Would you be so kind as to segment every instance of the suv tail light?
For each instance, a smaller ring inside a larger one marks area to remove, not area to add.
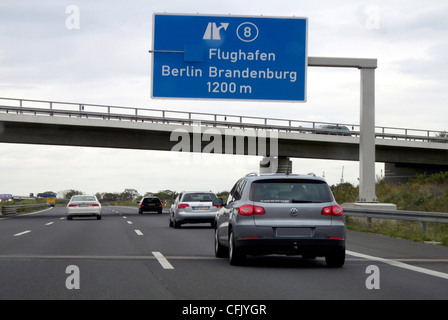
[[[337,205],[332,205],[334,206],[325,207],[322,209],[321,214],[324,215],[342,216],[343,214],[343,209],[341,206]]]
[[[243,205],[238,208],[238,213],[241,215],[247,216],[256,215],[264,215],[265,213],[265,211],[263,207],[250,205]]]
[[[188,205],[190,204],[185,203],[181,203],[177,205],[178,209],[183,209],[190,206]]]

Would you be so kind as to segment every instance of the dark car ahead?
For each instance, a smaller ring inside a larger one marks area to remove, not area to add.
[[[226,201],[219,198],[213,201],[214,206],[221,207],[216,217],[215,224],[215,256],[220,257],[228,257],[231,264],[235,265],[243,263],[247,255],[283,254],[298,255],[308,258],[324,256],[328,266],[335,267],[341,267],[345,261],[345,230],[342,207],[337,204],[327,183],[321,178],[308,175],[279,174],[265,175],[251,174],[240,179],[233,187]]]
[[[143,197],[139,203],[138,209],[138,213],[141,214],[144,212],[157,212],[161,215],[163,208],[163,206],[159,198],[155,197]]]

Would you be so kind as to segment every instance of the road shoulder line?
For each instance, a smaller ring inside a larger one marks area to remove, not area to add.
[[[413,271],[426,274],[429,275],[434,276],[448,280],[448,274],[446,273],[441,272],[432,270],[411,265],[398,261],[368,255],[351,251],[346,251],[346,253],[352,256],[385,263],[393,266]]]

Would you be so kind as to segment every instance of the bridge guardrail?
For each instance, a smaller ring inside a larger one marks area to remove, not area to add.
[[[228,128],[246,128],[283,131],[290,132],[311,133],[354,136],[359,136],[360,127],[356,124],[348,124],[272,118],[193,112],[116,106],[92,104],[48,101],[8,98],[0,98],[0,111],[7,113],[27,114],[56,116],[77,117],[108,120],[119,120],[171,124],[190,125],[199,122],[203,125]],[[448,135],[441,135],[441,131],[375,126],[375,133],[377,138],[386,139],[409,140],[415,141],[448,143]],[[333,130],[318,128],[322,125],[330,125],[351,128],[349,132],[341,130]]]

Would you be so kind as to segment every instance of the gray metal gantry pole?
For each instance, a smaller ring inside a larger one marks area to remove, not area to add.
[[[340,58],[314,57],[308,57],[308,66],[319,67],[332,67],[355,68],[360,69],[361,77],[360,100],[360,134],[359,157],[360,182],[357,203],[377,203],[378,201],[375,190],[375,70],[377,67],[377,59]]]

